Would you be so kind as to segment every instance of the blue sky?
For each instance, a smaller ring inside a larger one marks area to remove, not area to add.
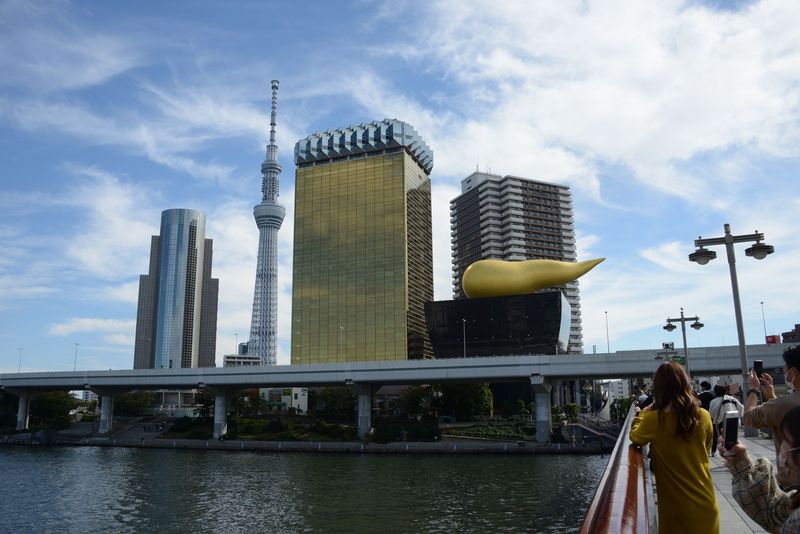
[[[744,245],[736,250],[747,341],[763,340],[762,301],[769,333],[780,333],[800,322],[797,273],[800,147],[800,9],[791,2],[687,2],[665,1],[451,2],[71,2],[5,1],[0,9],[0,372],[16,372],[22,347],[22,370],[72,370],[76,342],[79,369],[132,368],[138,277],[147,270],[150,236],[157,233],[161,210],[178,207],[201,209],[208,217],[207,236],[214,239],[214,276],[220,279],[217,361],[248,336],[258,235],[251,209],[260,199],[260,169],[268,134],[269,80],[280,79],[278,133],[281,197],[288,214],[280,235],[279,363],[289,363],[294,142],[315,131],[388,117],[411,122],[434,150],[433,189],[435,294],[450,299],[449,200],[460,192],[460,180],[476,168],[567,184],[573,190],[579,259],[608,258],[581,281],[585,347],[605,352],[607,311],[611,351],[660,346],[661,341],[680,342],[680,329],[668,335],[661,328],[667,315],[698,314],[707,327],[689,333],[689,346],[736,344],[728,268],[721,248],[718,259],[703,268],[686,260],[696,236],[718,237],[727,221],[738,234],[763,231],[777,252],[760,263],[744,256]]]

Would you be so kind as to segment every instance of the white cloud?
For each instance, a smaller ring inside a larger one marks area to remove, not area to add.
[[[88,31],[74,24],[65,4],[58,2],[12,2],[4,2],[0,12],[0,26],[4,27],[0,35],[0,69],[4,74],[0,81],[0,85],[24,87],[27,91],[46,92],[61,90],[73,90],[101,84],[139,65],[141,60],[139,52],[134,49],[142,44],[134,44],[119,36],[99,31]]]
[[[142,188],[122,181],[118,177],[94,167],[82,167],[72,166],[71,170],[76,175],[88,178],[75,184],[65,196],[73,206],[83,209],[87,218],[79,227],[79,232],[66,244],[67,255],[78,262],[87,270],[100,277],[114,279],[123,276],[127,278],[146,269],[150,236],[158,233],[159,211],[153,207],[149,194]]]
[[[565,182],[598,196],[600,185],[593,173],[597,161],[623,162],[634,171],[634,177],[650,187],[695,202],[704,202],[716,186],[731,189],[726,176],[695,176],[674,164],[719,148],[752,144],[769,154],[799,155],[800,107],[794,88],[800,78],[800,37],[794,29],[800,22],[800,12],[787,3],[765,1],[737,13],[717,13],[681,2],[619,2],[612,4],[565,2],[556,5],[538,2],[440,2],[431,3],[424,43],[418,47],[417,63],[433,65],[455,81],[451,103],[463,99],[458,109],[438,124],[418,115],[436,116],[435,107],[430,111],[380,90],[380,84],[371,83],[373,100],[432,126],[429,135],[437,149],[437,168],[447,174],[465,175],[478,156],[499,172]]]
[[[51,325],[48,331],[48,335],[66,336],[78,332],[109,332],[114,333],[132,331],[135,329],[135,321],[131,320],[103,319],[99,318],[73,318],[61,323]]]
[[[137,280],[117,285],[108,287],[102,292],[104,297],[109,299],[132,304],[138,304],[139,281]]]
[[[120,345],[128,347],[128,352],[134,347],[135,341],[135,335],[132,333],[128,334],[114,334],[103,336],[103,339],[107,342],[114,345]]]

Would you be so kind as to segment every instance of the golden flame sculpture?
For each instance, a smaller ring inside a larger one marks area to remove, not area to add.
[[[599,258],[580,262],[570,262],[551,260],[539,260],[509,261],[489,259],[476,261],[467,267],[462,278],[462,286],[466,295],[470,298],[490,297],[532,293],[543,288],[560,285],[577,279],[606,259]]]

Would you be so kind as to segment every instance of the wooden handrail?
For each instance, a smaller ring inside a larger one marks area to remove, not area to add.
[[[627,533],[645,534],[651,531],[650,524],[654,514],[649,476],[644,459],[647,449],[632,444],[629,438],[630,428],[635,415],[633,406],[624,423],[608,464],[585,516],[580,532],[584,534]]]

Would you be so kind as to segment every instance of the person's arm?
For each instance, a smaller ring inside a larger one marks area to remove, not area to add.
[[[657,416],[648,415],[652,410],[652,403],[639,412],[632,422],[629,438],[635,444],[640,445],[644,445],[651,442],[657,436]]]
[[[774,383],[773,379],[770,375],[766,373],[762,373],[761,384],[761,389],[763,393],[765,400],[770,400],[776,398],[774,387]]]
[[[748,381],[750,385],[750,390],[748,390],[744,405],[744,412],[742,418],[743,425],[755,428],[765,428],[772,425],[768,420],[768,414],[771,410],[769,402],[760,406],[758,405],[760,398],[755,392],[760,391],[761,383],[753,370],[750,370]]]
[[[735,406],[738,412],[740,419],[742,418],[744,411],[744,407],[741,402],[734,398]]]
[[[729,452],[724,447],[724,441],[720,440],[720,450],[732,475],[732,491],[734,498],[748,515],[760,525],[770,532],[778,532],[792,511],[790,507],[790,495],[780,489],[774,474],[774,467],[766,458],[760,458],[753,461],[745,447],[738,442]]]
[[[703,418],[706,422],[705,426],[706,434],[706,449],[707,451],[712,448],[714,437],[714,423],[709,413],[707,411],[703,416]]]

